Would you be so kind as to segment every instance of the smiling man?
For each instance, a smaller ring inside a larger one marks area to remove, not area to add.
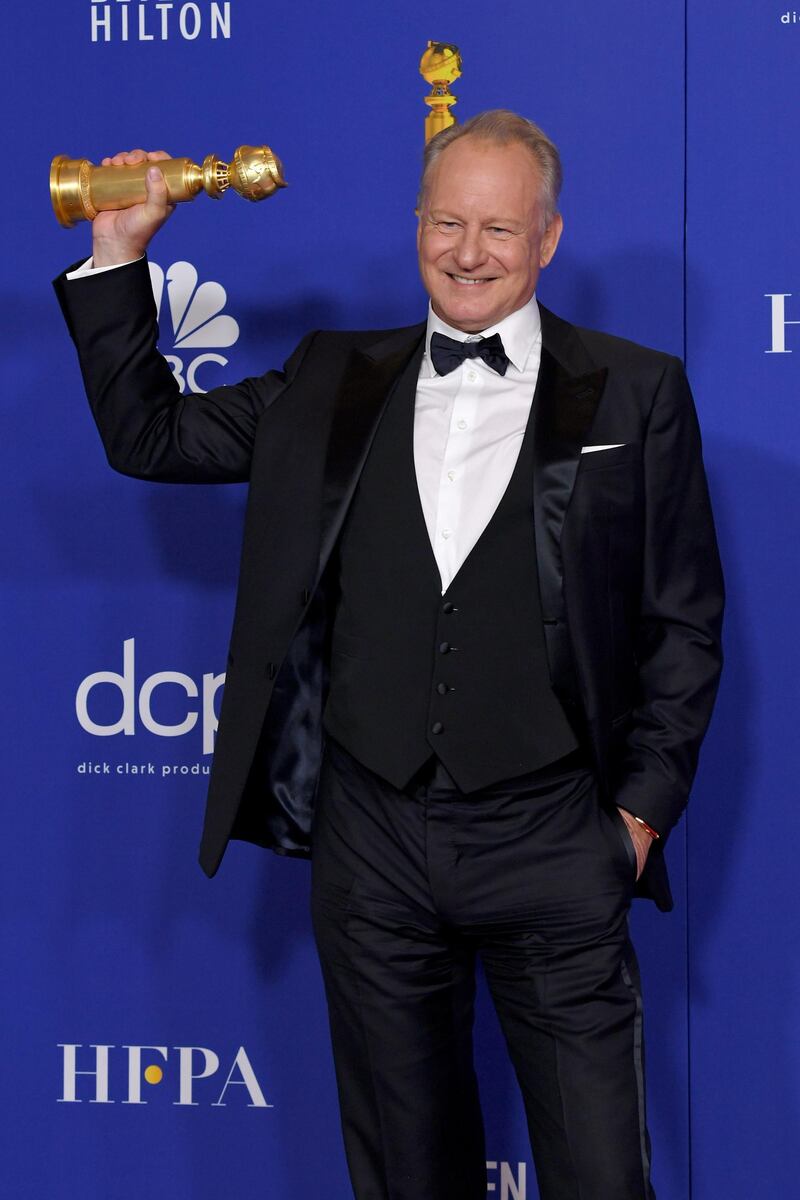
[[[626,918],[634,891],[672,907],[662,848],[686,803],[719,676],[722,583],[692,401],[681,364],[665,354],[571,325],[539,306],[534,290],[561,237],[559,153],[537,125],[499,110],[439,134],[426,149],[417,248],[430,306],[425,323],[393,332],[311,333],[280,371],[200,395],[182,396],[156,346],[157,330],[144,250],[171,211],[154,152],[146,204],[94,220],[93,258],[55,281],[110,463],[123,473],[162,481],[251,483],[239,595],[201,853],[204,869],[213,875],[232,836],[312,859],[312,909],[328,1003],[347,1156],[356,1200],[484,1200],[486,1185],[482,1120],[472,1059],[474,967],[480,956],[520,1084],[542,1200],[652,1200],[642,1052],[642,1006]],[[107,160],[122,165],[148,157],[136,150]]]
[[[554,208],[560,175],[555,158],[550,161],[552,174],[548,174],[546,161],[541,164],[527,144],[517,141],[498,143],[483,138],[465,137],[459,126],[456,133],[444,133],[432,143],[422,185],[418,241],[420,272],[435,314],[458,331],[473,333],[486,331],[531,301],[540,270],[548,265],[557,247],[564,222]],[[543,147],[548,143],[530,138],[531,143]],[[543,175],[548,179],[547,189],[543,185]],[[450,146],[439,146],[449,138]]]

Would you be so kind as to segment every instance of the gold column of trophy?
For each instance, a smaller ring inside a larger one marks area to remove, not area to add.
[[[458,99],[450,92],[449,87],[461,74],[462,60],[458,48],[451,44],[429,41],[426,49],[422,56],[419,69],[422,76],[432,87],[431,94],[425,97],[425,102],[431,109],[425,120],[425,138],[426,144],[438,133],[456,123],[456,119],[449,109]]]
[[[50,174],[50,194],[56,217],[62,226],[69,228],[81,220],[93,220],[98,212],[128,208],[146,199],[145,178],[150,161],[131,166],[96,166],[87,159],[71,159],[65,155],[58,155],[52,160]],[[198,165],[186,157],[165,159],[156,163],[165,178],[170,202],[190,201],[203,190],[215,200],[230,187],[248,200],[259,201],[270,196],[278,189],[286,186],[281,162],[267,145],[253,146],[242,145],[236,149],[230,164],[221,161],[216,155],[210,154]]]

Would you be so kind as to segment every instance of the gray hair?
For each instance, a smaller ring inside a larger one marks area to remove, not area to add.
[[[562,165],[557,147],[535,123],[509,110],[495,109],[478,114],[462,124],[449,127],[432,138],[425,148],[417,208],[421,209],[425,196],[429,174],[434,164],[451,144],[461,138],[468,136],[498,145],[521,144],[529,150],[539,170],[541,181],[542,226],[544,231],[550,224],[558,211],[557,205],[563,178]]]

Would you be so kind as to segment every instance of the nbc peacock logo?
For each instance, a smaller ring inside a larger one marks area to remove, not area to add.
[[[232,346],[239,338],[239,326],[235,319],[223,312],[227,299],[225,288],[215,280],[198,283],[198,271],[188,261],[176,261],[165,272],[157,263],[150,261],[149,266],[151,280],[159,321],[165,292],[172,326],[172,353],[163,353],[182,392],[203,393],[207,390],[198,380],[198,371],[210,363],[225,367],[229,359],[214,351]]]

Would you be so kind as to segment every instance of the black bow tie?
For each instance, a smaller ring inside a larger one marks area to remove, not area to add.
[[[480,357],[497,373],[504,376],[510,361],[504,350],[501,337],[497,332],[490,337],[471,341],[459,341],[448,337],[438,332],[433,332],[430,342],[430,354],[434,370],[440,375],[446,375],[457,368],[465,359]]]

